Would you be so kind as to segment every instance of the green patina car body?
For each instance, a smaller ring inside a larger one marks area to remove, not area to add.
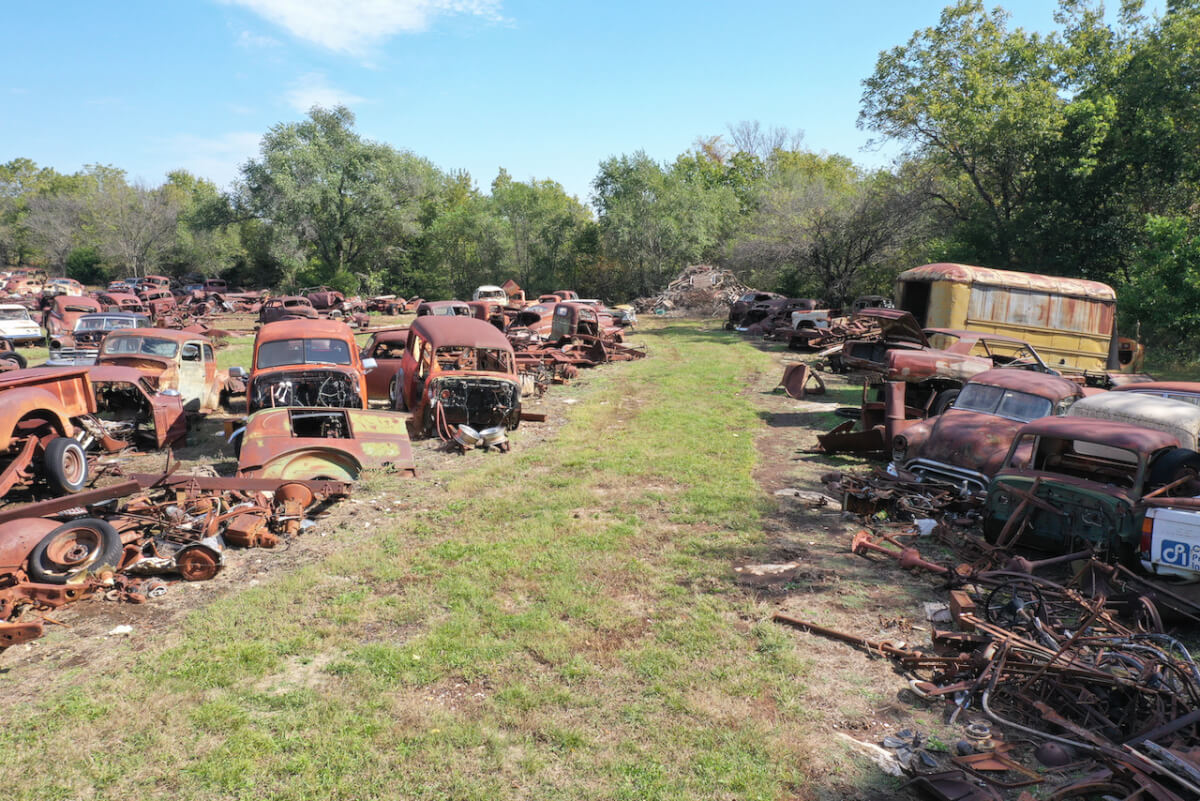
[[[1014,439],[1004,466],[989,483],[983,524],[989,537],[994,539],[1020,508],[1036,481],[1035,502],[1025,503],[1021,517],[1028,529],[1020,537],[1020,544],[1068,553],[1089,545],[1113,559],[1127,559],[1139,540],[1144,512],[1141,500],[1148,491],[1171,482],[1185,469],[1195,469],[1198,454],[1180,446],[1177,438],[1165,432],[1127,424],[1079,418],[1043,418],[1023,426]]]

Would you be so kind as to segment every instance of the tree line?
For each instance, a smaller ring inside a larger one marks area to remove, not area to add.
[[[1124,0],[1111,15],[1096,0],[1059,0],[1056,29],[1046,34],[1011,26],[1003,9],[963,0],[944,9],[938,22],[882,54],[864,83],[858,124],[883,142],[902,144],[902,155],[886,168],[869,169],[844,156],[808,150],[800,133],[744,121],[719,135],[704,135],[672,161],[660,163],[642,152],[614,156],[599,163],[588,206],[551,179],[517,181],[503,169],[484,190],[465,172],[442,169],[415,153],[359,136],[350,110],[314,108],[305,119],[271,127],[229,191],[180,170],[158,187],[139,186],[114,167],[94,165],[68,176],[21,158],[0,166],[0,263],[36,263],[86,281],[143,272],[220,274],[236,283],[287,288],[321,283],[356,292],[463,298],[477,285],[512,278],[534,292],[565,288],[616,301],[654,293],[687,264],[706,261],[731,268],[752,286],[843,304],[857,294],[887,290],[897,270],[932,261],[954,261],[1097,279],[1117,286],[1124,328],[1141,324],[1150,344],[1189,346],[1200,306],[1200,0],[1169,0],[1163,14],[1149,17],[1138,0]]]

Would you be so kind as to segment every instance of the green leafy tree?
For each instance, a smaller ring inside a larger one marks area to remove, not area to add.
[[[1060,139],[1067,124],[1067,104],[1060,92],[1059,42],[1020,29],[1008,30],[1007,13],[1000,8],[987,13],[979,0],[961,0],[943,11],[938,25],[917,32],[906,44],[880,54],[873,74],[865,80],[859,124],[884,138],[907,143],[909,155],[936,164],[950,179],[932,194],[947,212],[958,221],[985,220],[993,259],[1002,263],[1013,263],[1020,217],[1035,186],[1039,155]]]
[[[354,115],[341,106],[333,109],[313,108],[305,121],[275,125],[262,140],[259,157],[243,165],[239,205],[249,213],[284,231],[274,239],[282,248],[280,259],[293,258],[293,243],[306,250],[303,279],[356,288],[360,275],[384,270],[418,244],[426,202],[437,187],[440,175],[431,163],[412,154],[361,138],[354,130]]]

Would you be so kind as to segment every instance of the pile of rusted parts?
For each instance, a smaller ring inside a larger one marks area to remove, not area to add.
[[[663,291],[654,296],[639,298],[631,302],[638,312],[668,315],[687,315],[724,316],[732,305],[749,290],[732,272],[709,265],[691,265],[683,270]]]
[[[227,548],[271,548],[309,526],[330,503],[349,494],[350,484],[332,481],[275,480],[165,474],[136,476],[116,485],[0,511],[0,650],[43,636],[45,625],[57,623],[49,614],[68,603],[93,598],[140,603],[167,592],[169,580],[202,581],[214,578],[224,566]]]
[[[923,798],[981,801],[1082,798],[1169,801],[1200,798],[1200,670],[1178,632],[1200,625],[1200,603],[1178,587],[1095,557],[1092,547],[1035,561],[1017,551],[1022,529],[1014,524],[987,539],[979,535],[980,499],[951,485],[934,486],[879,470],[870,476],[827,476],[830,490],[844,492],[844,507],[870,525],[853,535],[849,550],[861,556],[933,578],[947,597],[930,615],[929,642],[914,644],[840,632],[782,613],[775,620],[891,658],[923,704],[942,706],[946,723],[961,735],[959,741],[943,748],[944,734],[931,740],[909,731],[881,743]]]

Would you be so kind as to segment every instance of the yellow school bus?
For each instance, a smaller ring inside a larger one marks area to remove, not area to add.
[[[1070,371],[1103,371],[1140,372],[1145,351],[1135,341],[1116,337],[1116,294],[1111,287],[1101,282],[939,262],[904,271],[895,280],[896,307],[911,312],[923,328],[948,328],[1002,334],[1022,339],[1035,347],[1049,366]]]

